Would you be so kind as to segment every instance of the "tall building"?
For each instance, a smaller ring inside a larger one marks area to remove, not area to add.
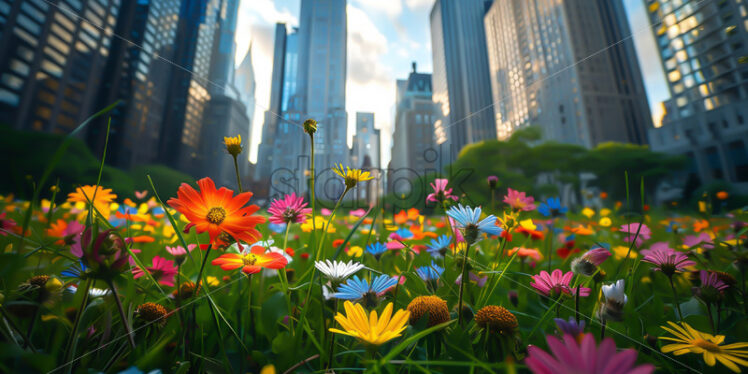
[[[109,52],[116,19],[121,4],[119,0],[93,1],[61,1],[53,3],[42,1],[14,0],[0,2],[0,121],[19,129],[60,133],[69,133],[86,118],[100,109],[96,107],[96,93]]]
[[[215,44],[218,38],[223,0],[205,0],[203,1],[183,1],[181,5],[176,32],[179,37],[175,39],[174,46],[175,50],[173,62],[180,67],[173,66],[170,70],[168,93],[160,136],[158,161],[172,167],[197,176],[201,174],[204,158],[201,153],[201,144],[205,112],[211,97],[211,82],[209,78],[211,70],[211,61]]]
[[[552,2],[537,0],[508,0],[494,2],[485,17],[485,23],[493,101],[495,102],[495,125],[499,139],[507,138],[518,128],[530,125],[540,126],[544,139],[591,147],[606,141],[646,144],[646,131],[652,124],[641,75],[622,0],[567,0]]]
[[[111,125],[108,147],[108,162],[123,169],[137,165],[157,162],[159,140],[161,135],[161,125],[169,83],[168,77],[171,66],[166,60],[172,60],[174,52],[173,46],[181,0],[152,1],[124,2],[117,16],[115,33],[127,39],[113,38],[109,53],[102,75],[108,79],[102,80],[97,92],[97,107],[104,107],[118,100],[122,103],[112,110],[106,118],[100,118],[88,126],[87,143],[96,154],[101,154],[105,145],[107,122]]]
[[[252,126],[256,123],[255,115],[256,103],[255,93],[257,84],[256,85],[255,73],[252,58],[252,45],[251,42],[248,51],[242,61],[236,69],[234,80],[234,85],[238,91],[239,95],[239,100],[246,106],[246,114],[250,122],[248,135],[246,134],[247,143],[248,145],[251,141]]]
[[[233,158],[228,155],[222,144],[223,138],[229,136],[244,135],[243,142],[245,149],[251,140],[248,135],[250,131],[250,122],[246,108],[241,99],[240,93],[234,83],[236,45],[234,41],[239,0],[223,0],[217,17],[218,27],[213,45],[210,66],[208,90],[210,94],[210,98],[202,120],[202,136],[199,155],[203,158],[203,169],[197,172],[201,176],[205,175],[211,177],[219,184],[238,188]],[[250,169],[248,151],[237,157],[237,164],[241,176],[246,176]]]
[[[398,80],[395,107],[395,126],[393,136],[389,169],[396,171],[402,169],[407,169],[422,176],[423,171],[434,169],[437,165],[437,154],[433,137],[433,125],[440,118],[439,105],[432,101],[432,78],[431,74],[417,72],[415,63],[413,63],[413,69],[406,80]]]
[[[433,100],[439,104],[442,117],[435,124],[434,135],[437,143],[449,153],[448,158],[454,159],[463,146],[483,140],[497,138],[494,122],[483,17],[492,0],[436,0],[430,14],[433,63]]]
[[[353,138],[353,145],[350,158],[351,167],[366,169],[377,169],[381,168],[381,143],[380,130],[374,127],[374,113],[362,112],[356,112],[356,132]]]
[[[649,135],[653,150],[682,154],[688,157],[690,164],[687,171],[677,185],[684,186],[685,193],[690,193],[700,183],[709,183],[720,180],[730,182],[743,192],[748,191],[748,97],[748,4],[743,0],[668,1],[662,0],[646,0],[649,16],[672,98],[665,103],[666,112],[661,127],[650,130]]]
[[[271,175],[273,168],[273,155],[275,147],[276,133],[278,124],[282,118],[281,116],[283,104],[284,92],[284,75],[286,68],[286,57],[289,52],[295,52],[286,49],[288,35],[285,23],[277,23],[275,27],[275,32],[273,54],[273,66],[271,76],[270,99],[267,109],[264,114],[264,119],[261,140],[258,147],[258,162],[255,171],[255,178],[256,182],[267,181]]]

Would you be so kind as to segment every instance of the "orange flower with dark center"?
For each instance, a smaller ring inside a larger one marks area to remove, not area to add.
[[[194,226],[198,233],[208,232],[211,244],[217,243],[220,236],[225,233],[238,241],[240,240],[251,243],[260,239],[261,235],[254,227],[266,221],[265,217],[252,215],[260,209],[255,205],[245,206],[253,195],[250,191],[233,196],[233,191],[223,187],[217,190],[213,181],[209,178],[204,178],[197,181],[200,191],[197,191],[192,187],[184,182],[177,191],[178,198],[169,199],[168,204],[186,217],[190,222],[190,227]]]
[[[251,274],[258,273],[262,268],[275,269],[280,269],[286,266],[288,262],[282,254],[274,252],[266,252],[264,247],[257,246],[253,246],[250,251],[244,251],[240,254],[234,253],[226,253],[213,260],[210,264],[220,266],[222,270],[232,270],[242,268],[242,272],[246,274]]]

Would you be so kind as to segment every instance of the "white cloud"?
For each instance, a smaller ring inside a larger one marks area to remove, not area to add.
[[[433,6],[434,0],[405,0],[407,6],[412,10],[418,10],[429,9]]]
[[[375,127],[382,129],[382,149],[383,161],[387,161],[389,152],[392,121],[391,109],[394,103],[395,89],[395,80],[393,71],[383,60],[388,51],[388,41],[364,11],[352,5],[348,5],[347,10],[348,24],[347,63],[346,104],[349,121],[349,141],[355,130],[355,112],[375,112]]]
[[[386,14],[388,17],[393,18],[398,17],[402,13],[403,9],[402,4],[402,0],[354,0],[355,3],[363,9],[367,11],[377,12]]]

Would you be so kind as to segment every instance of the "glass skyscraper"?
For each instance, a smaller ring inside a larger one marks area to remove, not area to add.
[[[437,143],[445,146],[441,147],[448,152],[447,158],[454,159],[458,153],[465,145],[488,139],[496,139],[496,129],[493,119],[493,112],[483,18],[491,1],[481,0],[436,0],[430,14],[433,63],[433,100],[438,103],[441,111],[441,118],[436,121],[434,135]]]
[[[606,141],[646,144],[646,129],[651,127],[651,120],[642,79],[622,0],[567,0],[551,2],[536,0],[508,0],[494,2],[485,18],[485,22],[493,100],[495,104],[495,123],[499,139],[506,139],[518,128],[531,125],[541,127],[543,139],[591,147]]]
[[[18,129],[62,133],[69,133],[87,117],[100,109],[96,107],[96,95],[111,43],[116,19],[120,9],[120,0],[94,1],[67,0],[51,3],[40,0],[2,0],[0,4],[0,76],[0,120]]]
[[[748,190],[748,5],[745,0],[706,0],[698,1],[676,0],[646,0],[650,20],[671,96],[664,104],[666,111],[661,127],[649,131],[652,149],[687,155],[690,164],[683,180],[674,182],[675,186],[685,186],[684,192],[689,193],[698,184],[719,181],[732,182],[735,188],[744,192]]]

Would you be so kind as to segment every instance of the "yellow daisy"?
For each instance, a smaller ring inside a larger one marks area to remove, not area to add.
[[[241,145],[241,137],[238,133],[236,137],[224,137],[224,144],[228,153],[235,157],[241,153],[243,149]]]
[[[342,164],[334,166],[332,170],[338,175],[344,179],[346,187],[349,189],[355,187],[357,183],[373,179],[373,178],[368,171],[363,171],[360,169],[350,169],[349,167],[345,167],[345,171]]]
[[[707,365],[712,366],[718,361],[734,372],[738,373],[742,371],[736,364],[748,367],[748,361],[744,360],[748,357],[748,343],[743,342],[725,345],[721,345],[725,339],[725,335],[713,335],[696,330],[686,323],[681,321],[681,326],[673,322],[668,321],[670,328],[664,326],[660,326],[666,331],[675,336],[673,337],[659,337],[659,339],[677,342],[660,347],[663,353],[672,353],[677,356],[689,353],[702,354],[703,358]]]
[[[359,304],[354,304],[347,300],[344,305],[346,316],[340,313],[336,315],[335,319],[345,331],[330,327],[329,331],[354,337],[367,344],[377,346],[382,344],[390,340],[400,336],[405,329],[410,317],[410,312],[406,310],[399,310],[392,316],[393,304],[389,302],[379,318],[376,311],[372,310],[367,318],[366,310]]]

